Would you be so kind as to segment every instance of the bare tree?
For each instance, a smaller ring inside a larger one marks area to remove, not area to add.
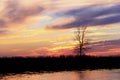
[[[85,39],[86,31],[87,27],[88,26],[84,25],[76,28],[78,29],[75,31],[75,40],[77,41],[77,45],[75,47],[75,53],[76,51],[79,55],[80,56],[81,56],[85,55],[86,45],[88,43]]]

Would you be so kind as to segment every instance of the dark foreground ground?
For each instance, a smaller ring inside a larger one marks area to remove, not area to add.
[[[92,57],[88,56],[78,57],[80,56],[72,57],[71,56],[67,57],[62,56],[58,58],[54,57],[41,57],[33,58],[29,57],[23,58],[19,57],[5,58],[0,58],[0,73],[17,73],[29,71],[35,72],[42,71],[56,71],[73,70],[77,70],[92,69],[90,70],[95,69],[115,69],[120,68],[120,57]]]

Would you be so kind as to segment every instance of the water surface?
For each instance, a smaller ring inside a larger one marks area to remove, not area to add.
[[[16,74],[2,75],[0,76],[0,80],[120,80],[120,69],[116,69],[108,70],[102,69],[100,70],[92,70],[76,71],[69,71],[53,72],[43,72],[45,73],[38,72],[34,73],[30,72],[31,73]]]

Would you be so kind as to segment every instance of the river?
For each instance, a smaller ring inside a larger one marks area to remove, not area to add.
[[[120,80],[120,69],[113,69],[109,70],[105,69],[100,69],[96,70],[91,70],[75,71],[67,71],[51,72],[30,72],[13,74],[2,75],[1,73],[0,78],[0,80]]]

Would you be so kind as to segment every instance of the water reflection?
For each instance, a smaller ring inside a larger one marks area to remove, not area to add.
[[[39,73],[32,73],[28,74],[30,73],[18,74],[14,74],[14,75],[12,74],[4,76],[1,76],[0,80],[119,80],[120,78],[120,69],[115,69],[113,70],[95,70],[89,71],[91,70],[79,71],[69,71],[55,72],[49,73],[51,72]]]

